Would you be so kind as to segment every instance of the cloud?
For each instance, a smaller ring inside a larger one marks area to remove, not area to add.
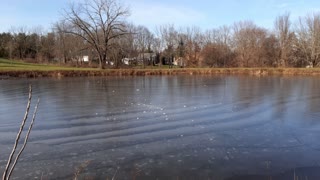
[[[131,4],[131,17],[128,19],[134,23],[144,25],[150,28],[153,28],[159,25],[168,24],[168,23],[177,25],[178,26],[184,26],[200,24],[201,22],[205,21],[205,15],[193,9],[187,8],[182,6],[178,6],[173,4],[169,4],[157,2],[158,3],[152,2],[144,2],[140,1],[133,4]]]

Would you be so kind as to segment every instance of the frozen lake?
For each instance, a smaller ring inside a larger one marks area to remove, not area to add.
[[[24,114],[28,93],[28,83],[33,84],[34,106],[37,96],[41,98],[38,116],[27,147],[13,175],[13,179],[71,179],[79,169],[79,178],[110,179],[114,176],[118,179],[234,179],[285,179],[292,180],[295,175],[302,179],[320,179],[320,77],[271,77],[235,76],[153,76],[150,77],[116,77],[45,79],[20,79],[0,81],[0,172],[2,172]]]

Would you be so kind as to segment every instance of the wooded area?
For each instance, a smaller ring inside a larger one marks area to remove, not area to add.
[[[187,67],[318,67],[320,63],[320,13],[315,13],[301,17],[295,22],[290,22],[290,13],[285,13],[275,19],[273,30],[257,26],[253,21],[245,21],[237,22],[230,26],[224,26],[206,31],[194,26],[186,27],[177,27],[173,24],[160,25],[153,31],[144,26],[127,23],[126,19],[130,14],[128,8],[115,0],[94,0],[70,5],[64,12],[64,17],[53,26],[51,32],[45,33],[38,29],[14,28],[9,32],[0,34],[0,57],[12,59],[22,59],[41,63],[46,62],[66,64],[80,64],[83,56],[88,56],[90,65],[95,64],[102,68],[111,64],[116,68],[124,65],[124,58],[134,61],[141,55],[143,66],[169,64],[176,62],[176,65]],[[145,54],[154,54],[154,58],[145,58]],[[129,65],[136,65],[140,63],[132,63]]]

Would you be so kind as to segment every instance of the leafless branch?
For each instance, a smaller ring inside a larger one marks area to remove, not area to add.
[[[8,175],[9,178],[11,176],[14,169],[18,161],[18,159],[19,159],[27,144],[30,134],[31,131],[33,127],[36,116],[38,110],[38,106],[40,102],[40,100],[39,98],[35,107],[31,123],[29,126],[27,133],[25,137],[24,142],[20,150],[15,159],[14,163],[13,163]]]
[[[17,134],[13,148],[11,152],[7,163],[2,177],[2,180],[9,180],[16,165],[21,155],[25,148],[29,138],[30,133],[32,129],[36,116],[40,99],[38,99],[38,101],[35,107],[31,123],[29,126],[27,133],[25,137],[24,142],[15,159],[13,163],[12,162],[14,155],[17,150],[17,147],[26,122],[28,118],[30,108],[32,97],[32,87],[30,84],[29,90],[29,94],[28,101],[24,117],[20,126],[20,128]]]
[[[16,152],[16,148],[17,148],[20,137],[24,127],[26,121],[28,117],[30,107],[32,96],[32,88],[30,85],[29,90],[29,96],[26,110],[25,115],[22,121],[22,123],[20,127],[19,131],[16,138],[15,143],[13,147],[12,151],[10,155],[6,166],[5,169],[2,179],[4,180],[7,179],[7,175],[8,173],[9,167],[12,161],[14,153]]]
[[[118,167],[113,177],[112,176],[112,180],[115,180],[115,178],[120,168],[121,167]]]

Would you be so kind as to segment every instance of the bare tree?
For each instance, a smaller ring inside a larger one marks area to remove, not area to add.
[[[274,24],[275,29],[275,33],[277,40],[278,38],[279,48],[280,48],[278,60],[276,64],[278,66],[288,66],[288,64],[290,53],[292,46],[292,33],[290,29],[291,25],[290,18],[290,12],[289,14],[288,12],[283,15],[277,17]]]
[[[225,66],[225,62],[227,57],[226,55],[228,55],[224,52],[224,48],[222,44],[213,43],[209,43],[205,45],[201,52],[202,55],[204,59],[204,65],[206,65],[210,67],[220,67]]]
[[[138,26],[135,33],[138,47],[140,52],[142,55],[143,62],[143,66],[144,68],[146,64],[145,59],[145,53],[151,51],[151,47],[153,39],[154,38],[152,33],[149,30],[149,29],[143,26]]]
[[[227,26],[222,26],[217,29],[213,29],[205,32],[204,39],[205,45],[202,51],[202,54],[204,58],[204,62],[206,65],[213,66],[225,67],[229,65],[230,65],[231,60],[232,56],[231,48],[231,28]],[[219,57],[221,58],[216,58]]]
[[[217,29],[207,30],[205,33],[204,37],[204,41],[206,44],[209,43],[217,43],[226,45],[230,46],[231,40],[231,28],[228,26],[222,26]]]
[[[67,37],[68,39],[68,35],[63,32],[66,28],[65,26],[66,26],[63,22],[59,22],[54,25],[54,30],[57,35],[56,52],[56,54],[60,61],[61,61],[65,64],[66,64],[69,58],[68,57],[69,51],[70,51],[67,44],[68,42]]]
[[[66,23],[71,25],[71,29],[64,30],[64,32],[76,35],[80,37],[85,41],[90,44],[97,53],[99,57],[99,62],[100,68],[104,68],[104,64],[106,63],[109,49],[112,47],[113,39],[117,38],[126,34],[127,32],[125,26],[125,19],[129,14],[129,10],[122,5],[116,0],[92,0],[90,1],[83,1],[77,4],[72,4],[69,9],[65,11],[64,15],[65,17],[63,21]]]
[[[28,35],[27,28],[25,27],[21,27],[17,28],[13,27],[11,29],[11,34],[13,34],[13,44],[14,48],[13,55],[14,57],[18,57],[20,59],[24,59],[26,57],[27,43],[27,33]]]
[[[153,51],[157,53],[159,53],[161,50],[161,46],[162,48],[161,43],[161,39],[159,38],[155,38],[155,36],[152,40],[151,45]]]
[[[174,55],[174,51],[178,44],[178,33],[173,24],[166,24],[168,25],[163,25],[158,27],[157,29],[157,33],[161,41],[161,49],[163,52],[161,56],[160,59],[163,59],[161,57],[163,57],[169,60],[170,62],[168,63],[172,63],[173,59],[172,58]],[[160,60],[160,64],[162,64],[161,60]]]
[[[55,34],[53,33],[47,33],[46,35],[41,37],[41,48],[40,52],[42,57],[45,61],[50,61],[54,59],[55,55],[55,41],[56,43]]]
[[[55,54],[56,58],[58,58],[60,62],[65,63],[69,62],[70,61],[78,63],[82,63],[81,58],[84,55],[90,55],[90,59],[89,63],[91,63],[91,61],[94,57],[94,53],[92,46],[85,41],[80,37],[73,34],[68,34],[63,32],[66,30],[70,28],[71,27],[62,22],[59,22],[55,24],[54,29],[54,33],[56,37],[55,50]]]
[[[264,66],[273,67],[275,67],[279,65],[279,63],[278,65],[280,50],[278,37],[277,39],[274,34],[272,34],[266,38],[263,43],[263,48],[261,52],[262,60],[264,64]],[[290,63],[288,62],[287,62],[288,64]],[[288,57],[289,59],[289,56]],[[291,56],[290,57],[291,59]]]
[[[12,40],[13,36],[9,33],[0,33],[0,57],[3,57],[7,58],[11,56],[11,51],[10,47]]]
[[[200,61],[200,54],[201,50],[203,47],[204,40],[203,35],[200,29],[200,28],[193,26],[195,27],[188,27],[186,28],[184,33],[186,38],[185,45],[185,54],[187,61],[187,65],[190,66],[200,66],[201,62]]]
[[[267,36],[267,32],[266,30],[255,25],[253,22],[249,21],[243,21],[245,22],[241,22],[235,23],[235,24],[233,28],[234,32],[233,41],[234,48],[237,54],[237,58],[238,66],[253,67],[259,66],[263,66],[264,65],[263,58],[262,58],[264,46],[264,42]]]
[[[138,46],[136,42],[136,26],[132,24],[128,24],[126,25],[128,33],[121,39],[125,40],[123,42],[123,46],[125,47],[121,47],[124,49],[127,58],[133,58],[138,56]]]
[[[310,65],[314,67],[320,65],[320,14],[312,14],[314,15],[309,15],[303,18],[300,17],[296,27],[297,40],[296,45],[302,52],[302,54],[306,62],[305,65]]]

